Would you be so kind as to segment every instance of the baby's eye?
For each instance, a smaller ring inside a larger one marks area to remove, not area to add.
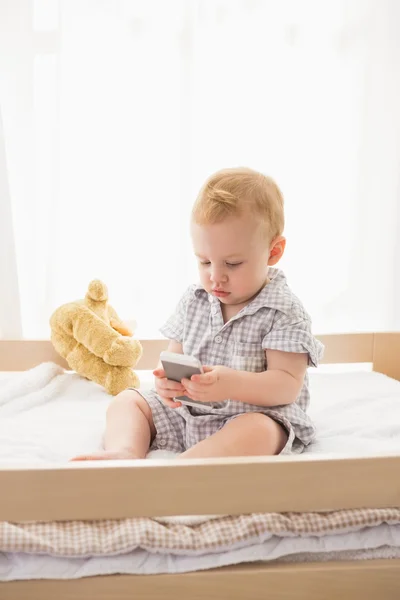
[[[202,261],[199,263],[203,266],[205,266],[210,265],[210,261]]]
[[[237,267],[241,265],[242,263],[243,262],[240,262],[236,263],[227,263],[225,264],[229,267]]]

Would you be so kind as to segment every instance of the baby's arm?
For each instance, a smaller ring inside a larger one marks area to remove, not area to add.
[[[285,405],[295,402],[302,388],[308,364],[308,353],[293,353],[275,350],[266,350],[268,370],[261,373],[255,373],[243,371],[233,371],[231,383],[235,392],[231,397],[246,403],[264,406]]]
[[[238,371],[223,366],[205,367],[205,375],[195,375],[189,380],[182,381],[187,391],[187,395],[194,400],[208,402],[225,400],[231,398],[246,403],[262,406],[273,406],[291,404],[297,399],[302,387],[308,363],[308,353],[295,353],[273,350],[266,350],[268,370],[261,373]]]

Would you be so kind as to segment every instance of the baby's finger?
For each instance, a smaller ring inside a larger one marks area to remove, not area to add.
[[[185,393],[185,391],[181,392],[182,391],[169,390],[158,388],[156,388],[159,396],[163,398],[171,399],[177,396],[186,394]]]
[[[166,376],[166,374],[164,370],[160,368],[153,370],[153,375],[158,378],[165,378]]]
[[[184,390],[184,386],[181,383],[170,380],[164,378],[159,381],[159,383],[160,387],[164,390],[170,390],[177,392],[181,392]]]
[[[183,379],[182,382],[183,385],[186,390],[197,393],[201,393],[204,392],[206,385],[200,382],[195,382],[191,380]]]
[[[189,381],[187,385],[185,386],[186,394],[191,398],[194,400],[200,400],[201,402],[202,397],[208,392],[203,387],[192,383]]]
[[[164,404],[169,407],[172,408],[178,408],[182,406],[182,404],[181,402],[177,402],[173,400],[163,396],[161,398]]]
[[[168,382],[167,388],[170,389],[179,391],[183,391],[185,389],[182,383],[167,379],[167,384]]]
[[[215,375],[216,374],[210,371],[209,372],[202,374],[197,374],[193,375],[191,381],[204,385],[209,385],[214,383],[216,379]]]

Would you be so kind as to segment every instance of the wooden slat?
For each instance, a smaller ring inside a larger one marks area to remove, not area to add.
[[[0,370],[4,371],[25,370],[43,362],[52,361],[68,369],[66,362],[57,354],[49,340],[0,340]],[[325,345],[324,363],[353,363],[373,362],[374,333],[359,333],[357,334],[333,334],[317,336]],[[143,346],[143,356],[137,365],[137,369],[153,369],[158,363],[160,352],[166,349],[169,341],[160,339],[140,340]],[[380,336],[384,335],[389,336],[393,343],[400,344],[400,333],[393,334],[377,334]],[[386,338],[379,338],[384,342]]]
[[[53,346],[49,340],[0,340],[0,371],[20,371],[29,369],[41,363],[50,361],[60,365],[64,368],[68,368],[66,361],[58,355]],[[158,363],[160,352],[166,349],[169,340],[140,340],[143,347],[143,355],[137,365],[137,369],[154,369]]]
[[[293,564],[247,564],[205,571],[177,574],[142,575],[136,576],[122,575],[100,576],[74,580],[52,580],[20,581],[8,583],[0,583],[0,597],[9,600],[78,600],[129,600],[136,598],[143,600],[176,600],[181,598],[187,600],[303,600],[360,600],[398,600],[400,596],[400,560],[366,560],[325,563]]]
[[[391,332],[389,333],[376,333],[374,336],[373,363],[373,370],[384,374],[395,379],[400,380],[400,334]]]
[[[66,361],[57,354],[49,340],[0,340],[0,371],[20,371],[29,369],[43,362],[53,362],[60,365],[64,368],[68,368]]]
[[[322,362],[326,364],[347,363],[372,363],[373,359],[373,355],[374,333],[356,333],[352,334],[333,334],[316,336],[325,346],[325,350]],[[400,341],[400,333],[399,338]]]
[[[109,462],[96,463],[92,466],[82,463],[71,463],[63,468],[1,468],[0,473],[0,520],[17,521],[119,518],[141,516],[204,514],[238,514],[254,512],[316,511],[365,507],[385,507],[400,506],[400,456],[361,458],[309,459],[301,457],[261,457],[196,460],[183,459],[155,461],[142,460],[112,466]]]

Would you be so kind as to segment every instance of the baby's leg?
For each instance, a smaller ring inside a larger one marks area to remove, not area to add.
[[[288,437],[286,430],[278,423],[266,415],[259,413],[245,413],[227,422],[219,431],[198,443],[180,455],[180,458],[199,458],[241,456],[262,456],[279,454],[286,444]]]
[[[72,460],[103,460],[126,459],[138,459],[145,458],[156,432],[150,408],[145,400],[138,392],[131,390],[125,390],[116,396],[110,404],[107,411],[106,426],[104,441],[104,451],[86,455],[77,456]]]

